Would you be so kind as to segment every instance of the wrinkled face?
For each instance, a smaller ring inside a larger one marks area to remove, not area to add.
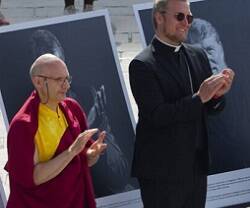
[[[191,23],[188,22],[187,17],[188,15],[192,15],[190,10],[189,3],[184,1],[178,1],[173,0],[169,1],[166,9],[162,12],[158,12],[155,14],[155,18],[157,23],[157,26],[156,33],[159,38],[166,42],[174,45],[178,45],[186,39],[187,34],[190,27]],[[181,12],[186,17],[181,20],[179,19],[178,21],[178,14],[180,14]]]
[[[207,55],[213,72],[216,73],[220,71],[224,68],[226,67],[226,65],[224,59],[224,52],[221,43],[219,43],[216,39],[215,35],[214,34],[212,35],[207,37],[202,41],[201,46],[205,51]]]
[[[208,57],[212,71],[214,72],[212,73],[217,73],[219,72],[226,67],[226,64],[224,58],[224,51],[222,45],[222,43],[216,38],[216,34],[208,34],[204,39],[200,40],[198,41],[200,42],[193,43],[191,44],[201,47],[205,51]]]
[[[42,79],[41,90],[40,90],[42,95],[47,99],[49,104],[57,104],[65,98],[67,92],[70,87],[70,83],[71,81],[66,65],[62,62],[58,61],[52,64],[51,64],[42,70],[41,69],[41,73],[37,76],[41,79]]]

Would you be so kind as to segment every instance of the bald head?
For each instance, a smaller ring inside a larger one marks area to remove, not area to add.
[[[66,64],[62,60],[56,56],[51,54],[44,54],[37,58],[30,68],[30,74],[32,82],[39,95],[41,102],[49,106],[52,110],[56,110],[58,103],[64,99],[68,90],[70,87],[70,78]]]
[[[62,66],[66,67],[65,63],[59,58],[56,56],[52,54],[44,54],[40,56],[35,60],[30,69],[30,76],[33,77],[40,74],[43,74],[43,72],[48,71],[51,73],[53,73],[53,69],[55,65],[64,65]]]

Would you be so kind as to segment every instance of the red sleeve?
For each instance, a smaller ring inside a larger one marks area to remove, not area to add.
[[[12,180],[26,188],[30,188],[35,186],[33,178],[34,160],[33,162],[34,154],[34,133],[32,133],[32,128],[27,121],[19,120],[15,120],[17,121],[12,122],[8,134],[8,162],[6,166],[8,172]]]

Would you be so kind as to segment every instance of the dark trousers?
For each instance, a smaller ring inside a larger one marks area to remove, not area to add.
[[[64,0],[65,2],[65,7],[67,7],[73,5],[74,5],[74,0]]]
[[[138,178],[140,186],[141,192],[141,197],[145,208],[203,208],[205,207],[207,187],[207,176],[204,174],[196,167],[196,169],[194,172],[194,177],[190,181],[182,182],[178,182],[165,179],[146,179]]]
[[[64,0],[65,4],[65,7],[69,6],[74,5],[74,0]],[[85,6],[87,4],[91,4],[92,5],[93,4],[93,0],[85,0],[84,2]]]

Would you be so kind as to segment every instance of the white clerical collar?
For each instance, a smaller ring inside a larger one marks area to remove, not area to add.
[[[155,34],[155,38],[163,44],[176,49],[174,49],[174,52],[178,52],[180,49],[182,45],[183,44],[178,45],[178,46],[170,44],[166,42],[165,42],[162,40],[156,35]]]

